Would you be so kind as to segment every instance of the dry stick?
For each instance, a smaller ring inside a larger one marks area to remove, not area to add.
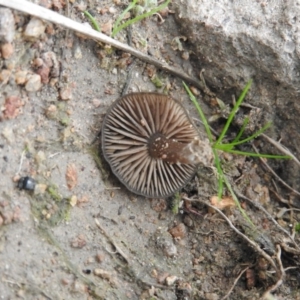
[[[191,77],[186,74],[181,70],[174,69],[166,63],[157,60],[131,47],[112,38],[92,29],[87,27],[82,24],[70,19],[55,12],[40,6],[32,3],[25,0],[0,0],[0,5],[23,12],[36,17],[56,24],[72,30],[91,38],[96,41],[108,44],[114,47],[129,53],[143,61],[153,65],[160,69],[178,77],[192,84],[201,89],[203,88],[203,85],[197,80]]]
[[[290,247],[284,243],[281,243],[280,245],[283,249],[285,252],[290,253],[297,255],[299,255],[300,253],[300,251],[295,249],[291,247]]]
[[[240,236],[245,240],[262,256],[272,265],[274,269],[278,272],[278,268],[275,263],[270,256],[257,245],[257,243],[256,243],[250,239],[235,227],[232,223],[222,211],[214,206],[202,200],[198,199],[192,199],[187,197],[183,197],[184,200],[192,201],[193,202],[199,202],[213,209],[219,213],[227,222],[232,229]]]
[[[212,205],[211,205],[204,201],[199,199],[196,200],[185,197],[182,198],[185,200],[199,202],[206,205],[215,210],[224,218],[232,229],[245,240],[262,256],[273,266],[276,271],[277,274],[279,274],[279,278],[275,284],[275,285],[271,286],[263,295],[262,299],[264,299],[268,296],[270,292],[272,292],[278,288],[283,282],[283,279],[285,275],[285,273],[281,260],[281,249],[279,245],[277,245],[277,249],[276,258],[279,268],[277,267],[275,263],[270,256],[261,249],[258,245],[237,229],[221,210]]]
[[[278,181],[279,181],[286,187],[299,196],[300,196],[300,193],[296,190],[294,189],[290,186],[277,175],[273,170],[265,161],[263,158],[259,157],[261,162],[262,162],[267,169],[276,177]],[[256,149],[255,145],[252,145],[252,146],[256,153],[259,153],[257,147]],[[289,153],[288,155],[290,155]]]
[[[102,231],[105,236],[109,241],[115,248],[118,253],[123,257],[125,261],[129,264],[129,260],[127,256],[124,252],[116,243],[106,232],[100,224],[99,220],[95,218],[94,219],[96,224],[98,228]]]
[[[237,283],[241,277],[250,267],[251,266],[247,266],[244,270],[243,269],[235,280],[233,284],[225,296],[220,299],[223,300],[227,299],[232,292]]]
[[[286,230],[281,226],[278,223],[267,210],[258,203],[245,196],[235,189],[236,190],[234,190],[237,196],[247,201],[252,205],[263,212],[268,218],[277,228],[288,236],[298,250],[299,252],[300,250],[300,248],[295,241],[288,231]]]
[[[262,299],[268,299],[271,292],[275,291],[283,282],[283,280],[285,276],[285,271],[282,264],[281,257],[281,249],[279,245],[277,245],[277,248],[276,259],[279,265],[280,275],[280,276],[276,283],[272,286],[268,288],[265,292],[262,297]]]
[[[286,148],[278,142],[273,139],[262,133],[261,136],[262,136],[266,139],[281,151],[285,154],[289,156],[300,166],[300,163],[298,159]],[[0,1],[1,3],[1,0]]]

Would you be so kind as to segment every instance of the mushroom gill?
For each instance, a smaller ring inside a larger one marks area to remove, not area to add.
[[[110,165],[113,172],[124,185],[131,191],[137,194],[153,198],[164,198],[173,194],[187,183],[195,173],[199,163],[208,164],[212,158],[211,150],[207,140],[201,141],[198,134],[187,113],[180,103],[168,96],[154,93],[136,93],[126,95],[116,100],[109,109],[103,122],[102,131],[102,145],[103,155]]]

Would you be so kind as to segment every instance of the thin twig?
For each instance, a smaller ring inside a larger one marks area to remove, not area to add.
[[[205,201],[198,199],[192,199],[187,197],[183,197],[184,200],[187,200],[195,202],[199,202],[213,209],[219,213],[227,222],[231,228],[249,244],[262,256],[272,265],[274,269],[278,271],[278,268],[272,258],[264,251],[253,241],[250,239],[235,227],[232,223],[223,212],[219,209],[212,205],[211,205]]]
[[[278,149],[283,153],[289,156],[300,166],[300,163],[298,159],[285,147],[278,142],[271,138],[266,135],[267,134],[262,133],[261,136],[262,136],[266,139],[271,143]]]
[[[23,149],[21,156],[19,167],[17,173],[18,176],[20,174],[23,162],[26,151],[24,150]]]
[[[220,299],[223,300],[227,299],[232,292],[237,283],[241,277],[250,267],[249,265],[248,268],[247,266],[244,270],[243,269],[235,280],[233,284],[225,296]]]
[[[283,282],[283,281],[285,274],[284,268],[283,268],[281,260],[281,249],[279,245],[276,246],[277,250],[276,257],[277,263],[278,261],[280,271],[279,272],[280,276],[275,284],[268,288],[265,292],[262,297],[262,299],[269,299],[270,295],[270,293],[276,290]]]
[[[278,223],[267,210],[258,203],[252,200],[240,193],[235,189],[235,194],[236,192],[237,196],[247,201],[252,205],[263,212],[274,225],[281,231],[288,236],[293,243],[298,249],[300,252],[300,248],[294,240],[287,230],[286,230],[281,226]]]
[[[23,12],[49,22],[59,25],[77,32],[96,41],[104,43],[129,53],[142,60],[157,67],[158,68],[182,79],[192,84],[201,89],[204,87],[201,82],[193,78],[186,74],[181,70],[175,69],[170,66],[166,63],[158,60],[110,37],[84,25],[59,14],[55,12],[30,2],[25,0],[0,0],[0,5]]]
[[[264,165],[277,179],[279,181],[286,187],[299,196],[300,196],[300,193],[296,190],[294,189],[290,186],[277,175],[273,170],[266,162],[263,158],[259,157],[260,160]],[[257,147],[256,149],[255,145],[252,145],[252,146],[256,153],[259,153]]]
[[[96,219],[94,219],[97,226],[103,233],[105,236],[109,241],[115,248],[118,253],[123,257],[125,261],[129,264],[129,260],[127,255],[124,252],[116,243],[106,232],[100,224],[99,220],[95,218]]]
[[[293,253],[291,254],[299,255],[300,253],[300,251],[288,246],[288,245],[285,244],[287,243],[282,243],[280,244],[284,251],[288,253]]]

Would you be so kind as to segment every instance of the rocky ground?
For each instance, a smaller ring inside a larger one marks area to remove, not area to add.
[[[196,112],[188,98],[180,80],[121,51],[85,38],[61,27],[1,7],[0,20],[1,27],[0,116],[0,299],[225,299],[228,292],[228,299],[259,299],[275,286],[274,299],[300,299],[299,282],[299,239],[296,226],[300,217],[294,201],[299,195],[283,189],[281,183],[274,183],[272,174],[264,169],[259,160],[223,155],[224,167],[239,193],[241,204],[258,230],[252,230],[230,197],[215,205],[224,211],[223,216],[207,206],[217,193],[217,175],[209,168],[200,167],[194,180],[186,186],[180,195],[180,206],[177,213],[174,199],[145,199],[126,190],[111,173],[101,154],[99,136],[102,120],[109,106],[120,96],[128,78],[129,68],[133,70],[128,92],[148,91],[166,92],[183,103],[202,131]],[[161,13],[163,20],[157,14],[131,26],[131,42],[133,47],[190,74],[199,74],[189,59],[188,40],[179,34],[171,11]],[[114,22],[126,6],[119,1],[83,2],[56,0],[48,1],[40,0],[40,4],[81,23],[88,22],[83,12],[87,9],[94,15],[104,33],[110,35]],[[200,91],[193,89],[205,111],[214,116],[221,115],[213,98],[204,103]],[[27,176],[37,181],[34,191],[25,189],[31,183],[21,179]],[[116,38],[126,44],[129,31],[124,29]],[[250,242],[234,231],[224,217],[249,238]],[[222,119],[212,125],[218,131],[222,125]],[[264,148],[259,139],[255,146]]]

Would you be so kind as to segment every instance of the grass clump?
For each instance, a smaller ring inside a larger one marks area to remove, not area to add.
[[[244,120],[242,128],[233,141],[228,143],[223,141],[234,118],[239,108],[246,96],[252,84],[252,79],[246,85],[233,108],[230,113],[226,123],[221,133],[215,142],[212,133],[210,127],[206,118],[199,104],[187,85],[183,82],[184,87],[186,90],[191,100],[195,106],[200,117],[203,123],[209,140],[212,146],[212,150],[214,155],[214,163],[216,167],[218,175],[218,196],[220,200],[222,198],[224,183],[245,218],[252,224],[251,221],[242,208],[237,198],[229,181],[225,175],[222,168],[220,159],[218,155],[218,150],[234,154],[256,157],[264,158],[283,159],[288,159],[291,157],[287,156],[264,154],[260,154],[249,152],[240,151],[235,149],[236,146],[244,144],[253,140],[265,131],[272,125],[270,121],[259,130],[247,138],[241,139],[243,135],[245,129],[249,121],[248,117]]]
[[[133,0],[127,7],[120,15],[117,19],[113,27],[111,37],[115,37],[121,30],[150,16],[166,8],[170,1],[168,0],[158,6],[156,0]],[[88,18],[92,25],[94,29],[100,32],[101,30],[96,20],[88,11],[84,11],[84,15]],[[132,11],[135,17],[123,23],[121,23],[125,16],[129,11]]]
[[[114,37],[123,29],[148,17],[156,13],[165,8],[166,8],[170,1],[171,0],[168,0],[158,6],[154,5],[156,1],[145,1],[133,0],[128,6],[121,14],[116,21],[113,27],[112,36],[113,37]],[[134,18],[127,21],[126,22],[121,24],[121,22],[123,19],[127,12],[131,11],[131,10],[135,12],[136,16]]]

